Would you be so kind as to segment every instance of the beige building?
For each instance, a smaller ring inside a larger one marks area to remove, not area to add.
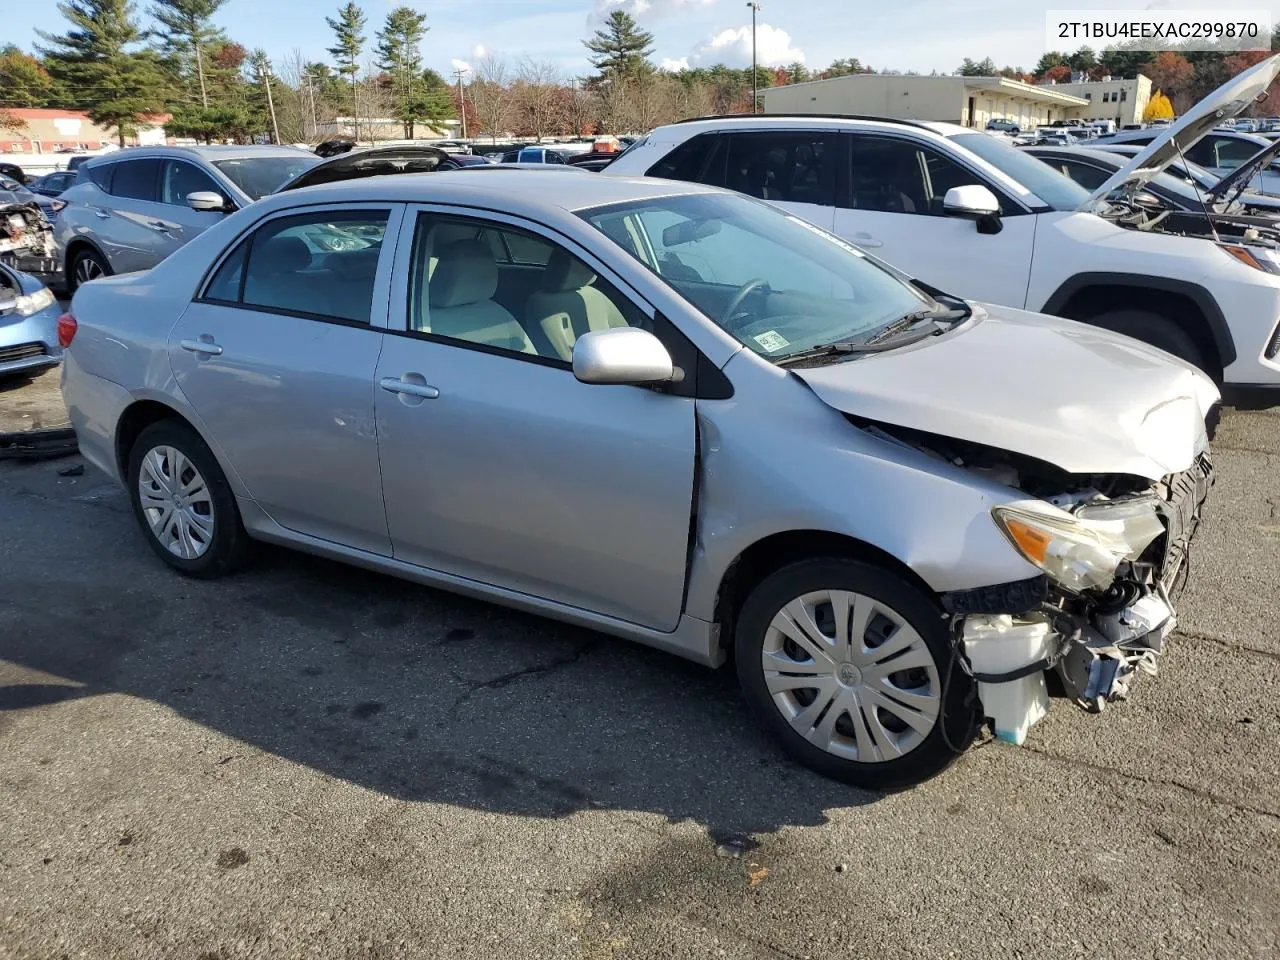
[[[1107,77],[1097,81],[1089,81],[1043,84],[1044,88],[1084,99],[1088,104],[1081,116],[1087,119],[1113,119],[1118,127],[1141,122],[1152,93],[1152,84],[1148,77],[1139,74],[1136,79],[1123,80]]]
[[[923,76],[860,74],[770,88],[760,92],[765,113],[848,114],[948,122],[981,128],[991,119],[1009,119],[1026,129],[1064,119],[1083,117],[1091,102],[1057,87],[1031,85],[1001,77]]]

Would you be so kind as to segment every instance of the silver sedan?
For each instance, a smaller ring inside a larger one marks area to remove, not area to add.
[[[228,216],[147,273],[86,282],[74,298],[63,389],[84,456],[127,488],[146,541],[165,562],[189,576],[218,577],[242,566],[254,540],[270,541],[632,639],[716,667],[732,656],[752,710],[796,758],[831,776],[873,787],[913,782],[941,770],[988,720],[999,735],[1019,743],[1046,708],[1044,671],[1058,669],[1080,699],[1123,697],[1135,669],[1152,661],[1170,627],[1186,549],[1211,477],[1203,422],[1218,392],[1194,369],[1139,342],[1065,321],[968,303],[915,283],[830,234],[757,200],[697,185],[490,168],[426,176],[380,177],[290,191]],[[1114,627],[1110,646],[1084,641]]]

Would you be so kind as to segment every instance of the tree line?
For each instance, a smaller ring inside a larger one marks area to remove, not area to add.
[[[358,138],[375,135],[363,122],[370,118],[390,118],[409,139],[423,127],[445,131],[453,120],[471,136],[534,137],[633,132],[692,116],[752,111],[752,89],[862,73],[896,74],[902,71],[874,68],[855,58],[838,59],[821,71],[796,63],[776,68],[738,69],[720,64],[668,71],[653,65],[653,38],[625,10],[617,9],[583,43],[594,72],[582,77],[566,77],[554,64],[526,57],[514,60],[489,55],[449,79],[424,64],[422,49],[430,30],[426,15],[404,5],[390,9],[381,23],[372,25],[356,2],[346,2],[325,19],[334,37],[328,60],[311,60],[297,50],[274,63],[264,50],[247,48],[214,25],[213,18],[228,0],[151,0],[143,12],[135,0],[60,0],[57,7],[68,23],[65,33],[40,32],[34,55],[11,44],[0,48],[0,127],[20,127],[9,108],[60,107],[84,110],[97,125],[116,129],[121,143],[152,115],[170,114],[167,133],[202,140],[315,142],[338,125]],[[1093,79],[1147,74],[1180,112],[1236,72],[1265,57],[1266,53],[1188,52],[1146,53],[1123,48],[1095,52],[1084,46],[1073,53],[1047,53],[1032,71],[968,58],[953,72],[963,75],[1001,75],[1029,82],[1067,81],[1077,72]]]

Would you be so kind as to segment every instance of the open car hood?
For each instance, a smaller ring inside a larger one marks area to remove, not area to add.
[[[1274,55],[1231,79],[1201,100],[1176,122],[1169,126],[1127,164],[1097,188],[1090,197],[1079,209],[1088,212],[1119,189],[1131,196],[1186,152],[1224,120],[1238,116],[1265,91],[1280,72],[1280,55]]]
[[[1226,197],[1236,190],[1244,190],[1255,175],[1268,166],[1280,151],[1280,138],[1261,150],[1216,183],[1209,192],[1210,197]]]
[[[1220,395],[1209,379],[1186,364],[1137,340],[1068,320],[988,305],[975,308],[976,317],[966,328],[890,352],[818,366],[791,368],[825,404],[853,416],[1031,456],[1073,474],[1128,474],[1154,480],[1189,468],[1205,442],[1205,417]]]
[[[339,154],[311,167],[277,189],[276,193],[306,187],[374,176],[436,171],[448,158],[448,154],[438,148],[423,146],[403,146],[399,147],[378,147]]]

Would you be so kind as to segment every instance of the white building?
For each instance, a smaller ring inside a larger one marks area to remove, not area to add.
[[[1074,80],[1068,83],[1043,83],[1044,88],[1084,99],[1088,104],[1082,116],[1087,119],[1112,119],[1120,127],[1141,122],[1152,93],[1151,79],[1139,74],[1136,79],[1123,80],[1106,77],[1098,81]]]
[[[1090,101],[1057,87],[1031,85],[1002,77],[922,76],[860,74],[770,88],[760,91],[764,113],[848,114],[947,122],[981,128],[991,119],[1011,119],[1024,130],[1058,120],[1083,117]]]

